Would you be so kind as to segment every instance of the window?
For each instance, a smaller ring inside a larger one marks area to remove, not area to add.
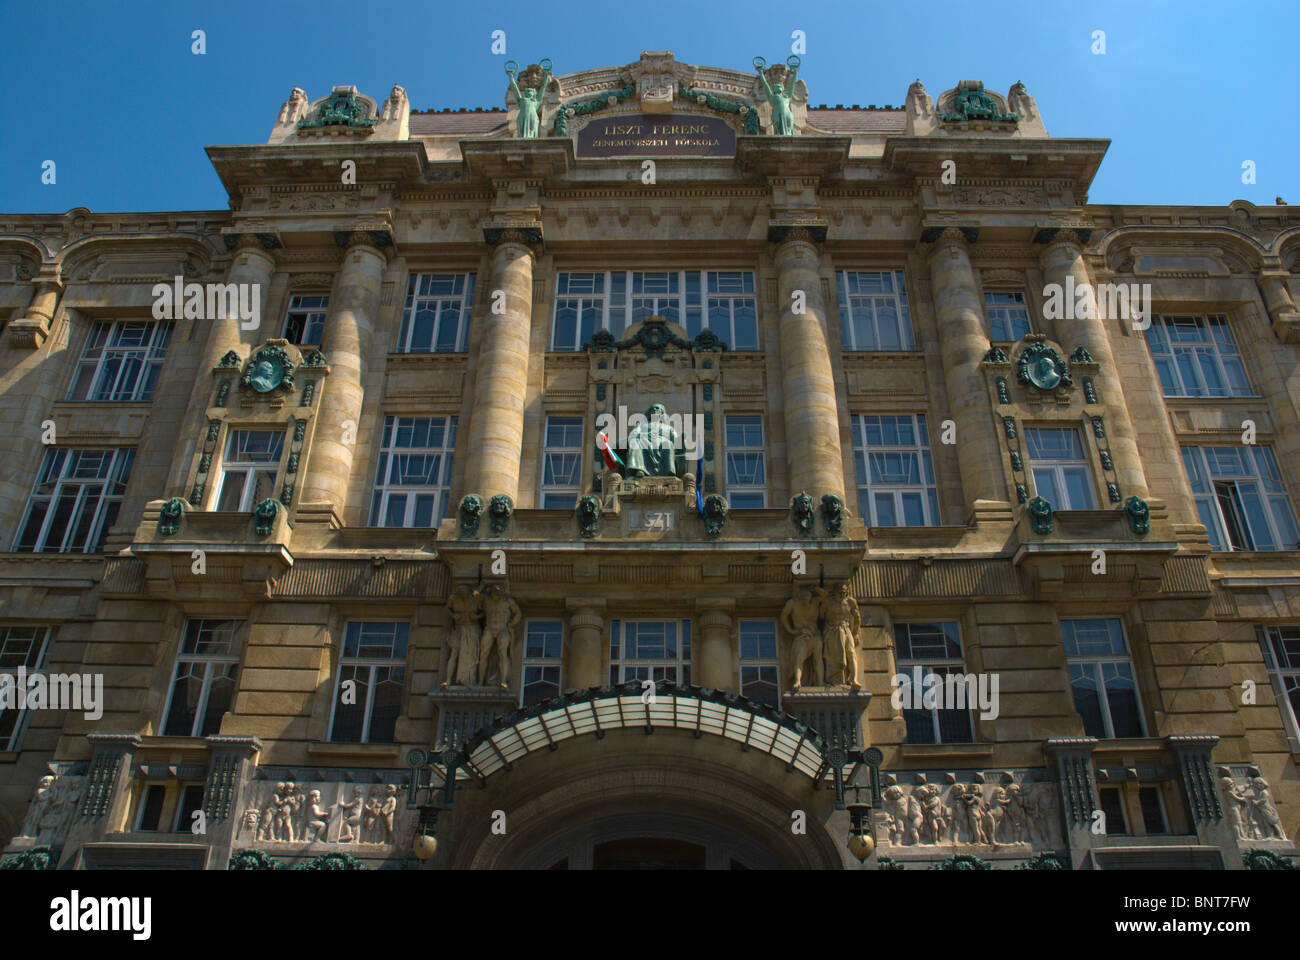
[[[97,322],[88,337],[68,396],[68,400],[111,401],[152,401],[173,327],[170,322],[104,320]]]
[[[761,416],[739,416],[727,415],[725,419],[727,498],[730,508],[766,508],[766,485],[763,425]]]
[[[205,788],[203,784],[186,784],[182,786],[180,801],[177,807],[174,829],[175,833],[192,833],[192,829],[196,821],[194,815],[196,811],[202,811]]]
[[[1101,808],[1104,815],[1105,834],[1109,836],[1117,835],[1124,836],[1129,834],[1122,792],[1119,787],[1101,787],[1098,791]]]
[[[545,447],[543,454],[541,498],[541,508],[546,509],[573,509],[581,490],[581,469],[583,461],[583,419],[577,418],[548,416],[546,420]]]
[[[331,724],[330,740],[334,742],[394,743],[395,728],[401,707],[401,696],[405,675],[409,625],[402,622],[349,622],[346,626]]]
[[[396,353],[464,352],[467,348],[469,327],[473,303],[475,274],[417,274],[410,277]]]
[[[1036,493],[1056,510],[1087,510],[1096,508],[1095,493],[1083,443],[1078,430],[1073,428],[1028,428],[1026,432],[1026,446]]]
[[[154,832],[159,830],[166,796],[166,787],[162,784],[147,784],[141,797],[136,830],[143,832]]]
[[[627,327],[655,315],[684,327],[689,338],[697,337],[706,326],[733,350],[758,350],[757,313],[753,273],[748,271],[619,271],[558,274],[551,348],[556,351],[577,351],[590,341],[595,332],[603,328],[619,338]]]
[[[1253,395],[1246,376],[1240,353],[1232,336],[1226,316],[1184,316],[1176,317],[1154,316],[1145,334],[1166,397],[1216,397]]]
[[[915,349],[903,271],[864,272],[860,271],[839,271],[836,276],[842,333],[843,349],[847,351],[902,351]]]
[[[685,620],[629,621],[613,620],[611,626],[610,683],[619,683],[631,679],[668,680],[683,685],[691,683],[691,623]]]
[[[1256,628],[1258,638],[1288,736],[1294,739],[1300,739],[1300,627],[1286,626],[1282,627]],[[4,729],[0,726],[0,738]]]
[[[458,417],[390,417],[385,419],[370,515],[370,526],[430,528],[436,526],[445,516],[448,508],[449,488],[458,422]]]
[[[1032,332],[1028,310],[1023,292],[985,292],[986,311],[990,330],[990,340],[994,342],[1018,341],[1026,335]]]
[[[780,692],[776,626],[775,620],[740,620],[739,625],[740,669],[740,690],[742,695],[756,702],[778,708]]]
[[[974,693],[966,681],[959,629],[955,622],[895,623],[894,642],[897,671],[905,679],[900,687],[903,703],[913,705],[902,710],[907,732],[907,743],[915,744],[973,743],[970,707]],[[933,699],[934,706],[918,706],[924,699]],[[961,679],[950,682],[944,679],[951,676]],[[926,682],[931,674],[940,679]]]
[[[1150,835],[1167,834],[1169,831],[1160,789],[1152,786],[1139,787],[1138,793],[1140,810],[1142,814],[1145,834]]]
[[[1117,619],[1061,620],[1069,679],[1076,709],[1082,717],[1087,735],[1101,739],[1140,737],[1144,735],[1140,704],[1132,663],[1121,622]]]
[[[107,532],[115,523],[129,479],[135,451],[131,449],[83,449],[53,448],[46,451],[14,548],[15,552],[99,552]]]
[[[23,666],[28,675],[43,668],[50,638],[50,629],[42,627],[0,626],[0,675],[7,678],[1,682],[5,685],[12,683],[16,685],[18,668]],[[19,751],[28,718],[27,709],[6,708],[0,702],[0,752]]]
[[[940,522],[935,481],[925,415],[854,415],[852,419],[859,514],[872,527],[936,525]]]
[[[1292,550],[1300,546],[1300,533],[1272,450],[1269,446],[1256,445],[1240,447],[1183,447],[1183,458],[1201,521],[1206,525],[1212,547],[1219,550]]]
[[[558,695],[561,691],[561,678],[563,623],[558,620],[533,620],[526,623],[521,683],[521,706],[527,706]]]
[[[279,466],[284,438],[283,431],[230,430],[228,434],[225,453],[222,463],[222,475],[216,510],[221,511],[250,512],[256,504],[271,496]]]
[[[320,345],[322,338],[329,298],[325,296],[292,296],[286,316],[283,338],[296,345]]]
[[[186,623],[173,674],[163,728],[163,735],[204,737],[218,734],[223,715],[230,710],[236,686],[236,678],[245,621],[191,619]]]

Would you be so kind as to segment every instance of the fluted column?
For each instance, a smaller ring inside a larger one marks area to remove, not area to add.
[[[722,609],[707,609],[696,620],[699,630],[695,652],[696,672],[693,679],[696,684],[712,689],[735,691],[737,687],[737,674],[732,642],[733,620],[729,611]]]
[[[928,258],[949,410],[956,426],[956,449],[967,516],[974,510],[977,501],[1009,502],[1002,468],[1004,457],[999,438],[1001,427],[994,424],[986,382],[980,366],[990,346],[965,236],[956,228],[948,228],[938,237]],[[938,431],[931,429],[932,442]]]
[[[603,651],[606,644],[604,617],[594,606],[584,606],[574,608],[569,618],[569,627],[565,652],[566,661],[565,678],[565,687],[582,690],[605,685]]]
[[[1123,497],[1134,496],[1147,500],[1149,493],[1132,423],[1107,332],[1107,322],[1131,322],[1130,318],[1108,321],[1096,315],[1100,311],[1093,309],[1093,316],[1059,321],[1057,334],[1063,348],[1071,353],[1074,347],[1083,346],[1099,366],[1094,381],[1102,403],[1106,408],[1105,422],[1109,447],[1114,461],[1117,480]],[[1082,252],[1082,246],[1073,230],[1063,230],[1040,255],[1044,285],[1060,284],[1063,291],[1067,288],[1067,278],[1072,277],[1074,290],[1086,284],[1096,303],[1096,290]]]
[[[168,487],[172,494],[186,499],[189,491],[186,485],[195,447],[202,443],[203,426],[206,410],[211,405],[214,383],[212,372],[226,353],[237,348],[244,342],[253,343],[260,337],[260,328],[244,331],[237,311],[230,316],[218,316],[207,319],[208,328],[195,370],[192,390],[175,444]],[[225,282],[229,284],[247,284],[258,287],[258,302],[264,316],[276,261],[253,236],[245,235],[239,241]],[[181,336],[174,334],[173,349]],[[176,304],[178,315],[183,304]],[[241,358],[247,359],[246,351]]]
[[[312,441],[312,449],[303,486],[302,505],[329,505],[341,519],[346,503],[364,397],[363,378],[379,302],[386,256],[364,233],[356,232],[352,237],[332,296],[321,347],[329,366]]]
[[[816,500],[828,492],[844,498],[844,472],[833,370],[826,330],[826,310],[822,294],[819,250],[806,230],[791,230],[777,248],[776,259],[782,316],[779,331],[781,370],[784,405],[787,462],[792,495],[805,490]],[[794,313],[795,291],[801,292],[805,313]]]
[[[475,376],[474,399],[463,492],[477,494],[486,499],[501,493],[517,502],[532,314],[533,252],[519,233],[504,232],[492,257],[488,302],[499,300],[498,291],[504,292],[504,312],[494,313],[489,309],[479,342]]]

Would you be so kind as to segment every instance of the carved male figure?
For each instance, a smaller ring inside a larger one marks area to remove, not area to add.
[[[942,801],[940,786],[933,784],[925,784],[915,788],[914,795],[922,807],[925,834],[929,843],[941,843],[948,828],[947,810]]]
[[[821,687],[825,682],[825,660],[822,652],[818,626],[822,592],[802,587],[785,605],[780,616],[781,624],[792,636],[792,647],[793,681],[790,689],[796,693],[802,685],[803,671],[807,661],[811,660],[813,684]]]
[[[478,667],[478,679],[480,684],[487,684],[491,669],[490,661],[493,651],[497,654],[498,682],[501,690],[508,689],[510,651],[513,643],[513,629],[523,620],[520,608],[512,598],[505,594],[501,584],[493,584],[488,590],[483,605],[485,620],[480,647],[481,651]]]
[[[378,796],[372,795],[366,801],[364,809],[363,826],[363,842],[382,842],[378,839],[379,821],[382,811],[382,804]]]
[[[394,829],[396,812],[398,804],[396,786],[389,784],[386,788],[380,811],[384,842],[391,844],[395,843]]]
[[[450,650],[446,675],[441,684],[444,689],[452,682],[467,686],[476,683],[479,655],[480,632],[478,624],[482,611],[482,595],[465,584],[460,584],[448,599],[447,608],[453,623],[449,644]]]
[[[912,797],[907,795],[902,787],[896,784],[888,787],[882,793],[884,808],[889,818],[889,831],[891,844],[916,844],[919,838],[919,829],[922,819],[917,803]]]
[[[861,617],[857,601],[850,595],[847,583],[840,583],[830,595],[822,599],[820,607],[821,617],[824,622],[823,649],[827,664],[827,682],[846,684],[855,691],[859,689],[856,652],[857,638],[861,625]]]
[[[303,838],[304,842],[321,842],[325,841],[330,812],[323,806],[320,790],[313,790],[308,795],[306,807],[307,823]]]

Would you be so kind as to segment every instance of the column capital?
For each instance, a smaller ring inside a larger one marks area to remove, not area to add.
[[[1033,243],[1044,247],[1044,253],[1056,246],[1067,245],[1082,251],[1090,241],[1093,231],[1088,227],[1044,227],[1036,229],[1033,238]]]
[[[484,241],[487,245],[497,248],[509,245],[523,246],[533,256],[537,255],[538,249],[544,241],[542,223],[537,220],[521,220],[517,221],[498,221],[483,227]]]
[[[922,232],[920,239],[922,243],[935,245],[935,250],[944,245],[954,244],[966,247],[977,242],[980,228],[972,226],[954,226],[933,226],[925,228]]]
[[[826,242],[828,227],[827,221],[820,218],[801,218],[793,220],[769,220],[768,231],[768,241],[779,244],[801,242],[817,247]]]
[[[349,251],[364,251],[379,256],[386,264],[395,249],[392,234],[387,228],[382,229],[361,229],[334,231],[336,245]],[[346,259],[343,267],[346,269]]]

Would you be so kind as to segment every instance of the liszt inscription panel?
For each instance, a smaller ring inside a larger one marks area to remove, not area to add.
[[[577,133],[576,156],[588,158],[628,157],[730,157],[735,155],[736,137],[734,130],[721,118],[710,116],[687,116],[634,114],[594,119]]]

